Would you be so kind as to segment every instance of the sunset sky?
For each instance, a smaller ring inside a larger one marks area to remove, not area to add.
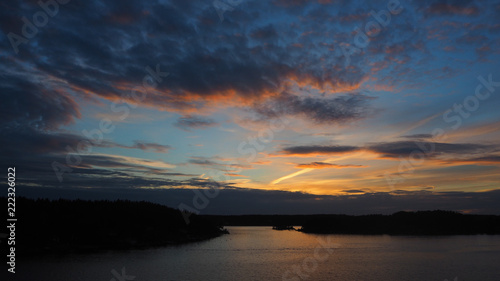
[[[381,213],[407,209],[450,209],[473,213],[500,213],[500,1],[339,1],[332,0],[216,1],[59,1],[43,8],[35,1],[4,1],[0,5],[0,89],[0,146],[2,168],[16,167],[19,194],[32,197],[119,198],[156,201],[175,207],[185,204],[202,213]],[[214,189],[218,191],[201,206],[195,207],[196,189]]]

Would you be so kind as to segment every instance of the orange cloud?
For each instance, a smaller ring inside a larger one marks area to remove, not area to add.
[[[310,87],[313,89],[320,91],[324,91],[331,94],[338,93],[343,93],[352,92],[360,89],[361,85],[366,81],[366,77],[357,82],[350,82],[331,79],[321,79],[308,74],[300,75],[296,73],[290,72],[286,78],[290,80],[289,86],[293,86],[295,84],[300,87]],[[331,73],[326,73],[325,77],[336,77]]]
[[[349,164],[345,165],[334,164],[323,162],[311,162],[313,163],[299,164],[294,167],[299,168],[309,168],[313,169],[332,168],[340,169],[343,168],[362,168],[367,166],[359,165],[353,165]]]
[[[225,175],[233,177],[249,177],[247,176],[238,174],[232,173],[225,173]]]

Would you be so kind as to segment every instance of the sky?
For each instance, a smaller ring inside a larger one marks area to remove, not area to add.
[[[133,1],[25,0],[0,3],[0,132],[1,167],[16,167],[17,195],[27,197],[147,200],[194,212],[207,214],[388,213],[403,210],[449,209],[467,213],[500,214],[500,73],[500,1],[385,1],[299,0]]]

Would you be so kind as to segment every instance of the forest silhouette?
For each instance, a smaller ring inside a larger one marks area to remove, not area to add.
[[[120,200],[116,201],[55,200],[41,199],[35,200],[20,197],[16,199],[16,207],[18,220],[16,232],[17,237],[16,246],[19,251],[31,254],[44,253],[52,253],[81,252],[114,249],[126,249],[172,245],[209,239],[225,233],[224,229],[210,221],[193,214],[189,215],[189,223],[187,223],[181,211],[154,203],[128,201]]]

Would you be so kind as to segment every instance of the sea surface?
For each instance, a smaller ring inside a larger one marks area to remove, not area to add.
[[[29,259],[18,257],[15,278],[1,280],[69,281],[74,280],[110,281],[177,280],[294,280],[383,281],[409,281],[414,280],[437,281],[451,280],[464,281],[500,281],[500,235],[442,236],[335,235],[316,235],[287,230],[281,231],[272,230],[271,227],[227,227],[231,234],[222,236],[211,240],[187,245],[141,250],[104,252],[96,254],[80,254]]]

